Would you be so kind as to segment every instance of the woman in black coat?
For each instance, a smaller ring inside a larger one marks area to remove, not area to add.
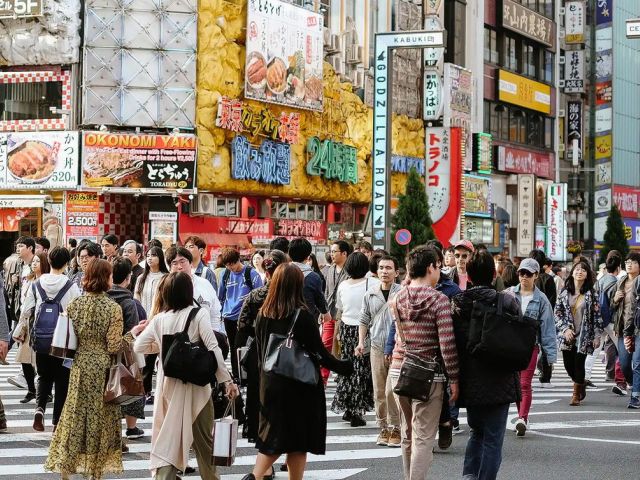
[[[272,465],[282,454],[286,454],[290,480],[301,480],[305,469],[307,452],[322,456],[326,449],[326,401],[323,383],[319,370],[319,365],[343,375],[350,376],[354,368],[351,361],[341,361],[329,353],[322,343],[316,319],[305,309],[303,296],[304,276],[299,268],[292,264],[285,264],[277,268],[270,283],[268,295],[261,309],[255,326],[258,357],[260,368],[260,414],[257,446],[259,451],[253,473],[245,476],[243,480],[255,480],[256,476],[260,478],[271,469]],[[292,335],[317,363],[318,380],[315,385],[308,385],[263,370],[263,360],[271,334],[287,335],[299,309]]]

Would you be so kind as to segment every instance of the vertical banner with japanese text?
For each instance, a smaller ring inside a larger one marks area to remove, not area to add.
[[[79,241],[83,239],[87,239],[97,243],[99,232],[98,220],[100,207],[99,196],[97,193],[87,192],[66,192],[66,227],[65,229],[67,242],[73,238]]]
[[[532,174],[523,174],[518,176],[518,199],[517,244],[516,248],[518,257],[528,257],[530,251],[534,249],[535,243],[535,224],[534,220],[535,204],[535,195],[536,177]]]

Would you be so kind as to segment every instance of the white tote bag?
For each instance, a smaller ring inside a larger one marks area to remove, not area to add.
[[[72,325],[72,320],[64,314],[60,314],[58,318],[50,349],[50,355],[55,357],[67,359],[73,359],[78,345],[78,340]]]
[[[228,467],[232,466],[235,460],[238,435],[238,421],[235,417],[235,401],[229,401],[228,405],[223,418],[214,420],[212,459],[213,465]],[[228,416],[231,409],[232,411],[232,416]]]

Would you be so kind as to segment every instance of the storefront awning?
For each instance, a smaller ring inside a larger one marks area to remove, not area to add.
[[[182,243],[184,244],[185,239],[192,235],[202,238],[209,247],[216,246],[222,247],[229,246],[236,246],[239,248],[248,248],[252,245],[247,235],[237,234],[221,234],[184,232],[179,235]]]
[[[44,208],[45,201],[48,196],[42,195],[0,195],[0,208],[7,209],[34,208]]]

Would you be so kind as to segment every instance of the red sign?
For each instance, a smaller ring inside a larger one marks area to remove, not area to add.
[[[404,246],[404,245],[408,245],[411,241],[412,237],[410,232],[409,231],[405,229],[401,229],[396,232],[395,238],[397,243]]]
[[[617,186],[617,185],[613,187],[613,195],[615,203],[624,218],[638,218],[640,201],[640,189],[631,187]]]
[[[327,239],[327,228],[325,222],[287,219],[279,219],[275,236],[294,237],[303,237],[317,239]]]
[[[541,177],[553,179],[552,154],[545,154],[499,146],[498,149],[498,170],[506,172],[526,174],[534,174]]]
[[[67,192],[66,197],[66,237],[67,241],[73,237],[77,240],[88,239],[94,242],[98,242],[99,232],[98,218],[100,209],[99,197],[97,193],[83,192]]]

